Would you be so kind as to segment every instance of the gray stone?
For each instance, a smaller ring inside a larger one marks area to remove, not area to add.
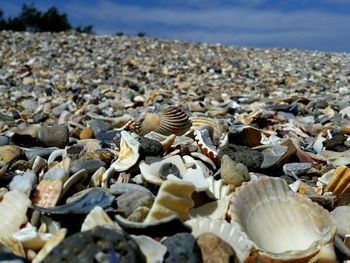
[[[63,125],[56,125],[51,127],[47,126],[41,127],[38,130],[37,139],[38,139],[40,143],[44,144],[45,146],[49,146],[54,147],[63,148],[68,144],[69,140],[69,132],[67,126]]]
[[[151,192],[142,191],[138,190],[132,190],[123,194],[117,198],[118,211],[123,212],[127,217],[133,213],[137,208],[142,206],[150,208],[152,206],[153,202],[153,197]]]
[[[10,139],[6,136],[4,136],[0,135],[0,146],[7,145],[9,145],[10,141]]]
[[[106,167],[106,163],[100,160],[86,160],[80,159],[82,160],[79,160],[71,166],[70,171],[70,173],[74,174],[82,169],[86,169],[89,174],[91,174],[93,173],[101,167]]]
[[[146,156],[158,156],[162,154],[163,152],[163,147],[161,143],[155,140],[144,137],[139,137],[137,140],[139,141],[141,148],[143,152]]]
[[[176,177],[180,177],[180,172],[178,168],[175,164],[169,162],[165,162],[167,163],[162,164],[160,168],[159,173],[160,177],[166,180],[167,176],[170,174],[172,174],[176,176]]]
[[[250,180],[249,172],[247,168],[244,164],[240,163],[236,163],[232,161],[232,160],[228,155],[224,155],[221,160],[221,171],[220,169],[221,179],[227,184],[232,184],[236,186],[236,187],[240,186],[243,182],[248,181]]]
[[[263,154],[256,150],[251,149],[248,147],[235,145],[233,144],[229,144],[224,146],[223,146],[219,152],[219,156],[220,158],[225,155],[227,155],[235,162],[244,164],[248,169],[249,170],[254,170],[260,168],[260,167],[263,162],[263,158],[264,160]]]
[[[113,128],[111,124],[105,121],[96,119],[89,122],[89,125],[93,130],[95,137],[99,135],[98,134],[102,132],[106,132],[112,130]]]
[[[99,226],[91,230],[78,233],[64,239],[59,245],[55,247],[43,261],[48,263],[59,262],[84,262],[88,263],[99,262],[137,263],[141,263],[146,262],[146,259],[135,241],[129,237],[129,235],[124,232],[110,229]]]
[[[186,263],[194,263],[201,262],[202,254],[201,256],[201,251],[195,240],[194,236],[188,233],[178,233],[164,240],[164,241],[161,243],[167,247],[167,252],[164,258],[164,263],[175,263],[179,262]]]

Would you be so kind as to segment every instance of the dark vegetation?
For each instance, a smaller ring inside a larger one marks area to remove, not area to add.
[[[79,32],[91,34],[93,33],[93,29],[92,24],[84,27],[79,26],[74,28],[72,26],[69,22],[66,13],[60,13],[56,7],[50,7],[46,12],[42,12],[37,9],[33,4],[29,5],[23,4],[20,15],[16,17],[11,17],[5,18],[2,10],[0,8],[0,30],[24,31],[33,32],[57,32],[73,30]]]

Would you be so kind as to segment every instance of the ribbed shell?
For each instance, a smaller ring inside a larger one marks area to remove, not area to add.
[[[350,190],[350,169],[346,166],[341,166],[336,169],[336,170],[332,176],[330,181],[326,187],[324,192],[332,192],[336,195],[349,192]]]
[[[191,118],[192,124],[192,129],[198,130],[197,129],[200,127],[207,125],[213,127],[214,130],[216,134],[220,137],[225,131],[226,130],[222,126],[212,119],[204,117],[193,117]]]
[[[55,207],[56,204],[61,194],[63,185],[62,181],[59,179],[53,180],[45,179],[40,182],[33,195],[32,201],[33,205],[37,205],[43,207]]]
[[[153,131],[167,136],[173,134],[180,136],[186,133],[191,127],[192,123],[187,114],[180,108],[172,106],[169,106],[165,108],[160,112],[151,113],[147,113],[143,120],[137,121],[134,123],[130,124],[130,128],[136,133],[141,135],[145,135],[150,132]]]
[[[279,178],[263,177],[263,178],[245,183],[234,192],[230,198],[231,202],[229,210],[232,222],[238,223],[243,234],[247,239],[251,240],[258,254],[277,261],[294,262],[308,262],[312,257],[318,253],[321,248],[331,243],[335,235],[336,227],[328,211],[304,196],[291,192],[284,180]]]

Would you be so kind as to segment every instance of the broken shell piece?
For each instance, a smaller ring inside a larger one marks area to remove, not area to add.
[[[204,129],[205,130],[197,130],[194,132],[195,136],[195,139],[202,153],[211,159],[211,160],[216,161],[218,160],[218,152],[210,139],[208,131]]]
[[[25,228],[23,228],[13,234],[13,238],[21,242],[24,248],[26,249],[30,249],[36,251],[37,251],[42,248],[45,244],[52,236],[52,234],[48,233],[41,233],[36,230],[32,225],[28,223]]]
[[[341,166],[336,169],[336,170],[332,176],[328,184],[325,189],[325,192],[333,192],[333,194],[337,195],[342,193],[346,193],[350,191],[350,168],[349,168],[345,166]]]
[[[174,134],[170,134],[172,135],[169,135],[166,139],[161,141],[161,142],[163,149],[163,153],[167,153],[173,144],[176,138],[176,135]]]
[[[239,260],[239,262],[243,262],[249,255],[253,247],[253,243],[249,240],[242,238],[242,234],[239,229],[238,225],[235,223],[229,223],[224,220],[217,219],[215,220],[208,218],[202,217],[194,218],[189,220],[184,223],[192,228],[191,234],[196,238],[204,233],[212,233],[216,235],[229,244],[234,250]]]
[[[180,219],[184,220],[188,219],[188,211],[194,206],[194,202],[191,197],[192,193],[196,190],[193,184],[188,182],[167,180],[161,186],[154,202],[149,213],[144,221],[145,223],[153,221],[167,217],[173,215],[177,215]]]
[[[209,188],[206,192],[208,196],[217,200],[229,195],[229,194],[235,190],[235,186],[231,185],[227,185],[223,183],[222,179],[218,180],[215,180],[214,177],[209,177],[205,179],[207,180],[209,184]]]
[[[119,225],[115,222],[112,221],[108,215],[100,206],[97,206],[93,209],[92,209],[86,217],[82,225],[81,230],[81,231],[85,231],[90,230],[97,226],[109,225],[114,227],[117,229],[121,229]]]
[[[32,167],[32,171],[36,174],[38,175],[42,169],[44,169],[48,164],[48,162],[43,158],[39,156],[36,156]]]
[[[34,185],[36,182],[37,178],[35,174],[31,171],[27,170],[23,175],[18,175],[13,178],[9,186],[10,190],[18,189],[19,190],[23,192],[29,197]]]
[[[140,248],[143,254],[146,256],[147,262],[151,263],[152,262],[162,262],[163,258],[167,251],[167,247],[151,238],[149,236],[141,235],[142,236],[131,235],[132,239],[133,238]]]
[[[163,108],[162,112],[148,113],[145,115],[143,120],[137,121],[132,125],[130,125],[132,130],[137,134],[144,135],[152,131],[165,135],[169,135],[173,134],[178,135],[182,135],[186,133],[191,127],[192,123],[187,114],[180,108],[172,106],[168,106]]]
[[[263,169],[271,167],[277,163],[286,152],[287,154],[288,148],[287,146],[275,145],[271,144],[273,145],[264,145],[253,148],[257,150],[263,149],[261,153],[263,154],[264,158],[263,163],[262,163],[260,168]]]
[[[0,203],[0,213],[1,217],[0,224],[0,232],[2,237],[11,236],[15,232],[19,230],[20,226],[28,220],[26,215],[28,207],[31,205],[31,200],[21,191],[16,189],[6,193]]]
[[[61,194],[62,189],[63,185],[61,180],[59,179],[53,180],[45,179],[41,181],[40,182],[38,186],[34,192],[32,199],[33,205],[37,205],[43,207],[54,207],[56,204]]]
[[[125,171],[132,167],[138,160],[140,155],[139,152],[140,144],[136,139],[132,137],[132,135],[125,131],[121,131],[120,152],[118,159],[112,164],[111,163],[111,168],[112,168],[117,172]]]
[[[297,261],[306,262],[315,256],[324,247],[331,243],[335,235],[336,227],[328,211],[312,201],[308,198],[290,191],[285,181],[279,178],[263,177],[263,178],[246,183],[237,189],[230,197],[231,204],[229,210],[231,221],[238,224],[244,239],[252,241],[256,254],[251,256],[250,260],[259,260],[259,258],[270,260],[276,260],[293,262]]]
[[[77,184],[77,183],[82,181],[86,179],[88,176],[88,171],[85,169],[83,169],[70,176],[68,180],[64,183],[61,195],[61,197],[65,195],[65,194],[72,186]]]
[[[199,128],[207,125],[212,127],[214,130],[214,140],[219,140],[224,132],[225,132],[225,130],[222,125],[221,125],[214,120],[210,118],[202,117],[191,117],[192,125],[191,129],[198,130]]]
[[[254,147],[260,145],[261,145],[261,138],[262,140],[261,131],[258,129],[254,128],[250,126],[232,126],[230,129],[227,136],[228,136],[228,141],[230,144],[241,145],[249,147]],[[232,127],[235,129],[231,129]]]
[[[196,208],[190,209],[189,214],[191,218],[206,217],[213,219],[225,219],[228,209],[229,205],[229,201],[228,197],[224,197],[224,198],[208,203]]]
[[[45,258],[64,238],[67,232],[67,229],[63,228],[62,228],[53,236],[49,239],[36,256],[33,260],[32,263],[38,263],[42,262]]]
[[[4,246],[8,249],[14,254],[20,257],[26,257],[25,252],[23,246],[20,241],[17,240],[9,236],[1,236],[0,239],[0,244]]]
[[[175,165],[179,171],[180,173],[180,177],[182,178],[185,174],[187,171],[184,162],[180,156],[179,155],[175,155],[161,161],[150,164],[152,165],[148,165],[143,161],[142,160],[139,166],[142,175],[147,182],[157,185],[161,185],[164,180],[161,178],[160,173],[160,169],[164,163],[171,163]]]
[[[102,185],[103,175],[106,171],[106,168],[102,166],[97,170],[95,172],[92,176],[90,181],[89,186],[94,187],[98,187]],[[106,182],[106,186],[108,183],[109,182]]]

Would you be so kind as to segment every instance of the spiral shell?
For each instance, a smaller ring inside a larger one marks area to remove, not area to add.
[[[191,127],[192,123],[187,114],[180,108],[173,106],[166,106],[161,112],[147,113],[143,119],[130,124],[130,129],[136,133],[140,135],[145,135],[152,131],[165,135],[169,135],[174,134],[178,136],[185,134]]]

